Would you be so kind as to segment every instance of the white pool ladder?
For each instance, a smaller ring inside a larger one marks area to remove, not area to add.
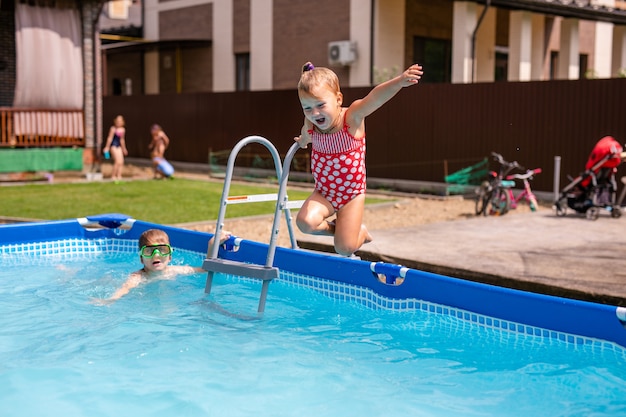
[[[248,136],[238,142],[231,152],[227,163],[222,194],[215,232],[215,238],[217,242],[223,230],[223,225],[227,204],[234,204],[267,201],[276,201],[272,230],[265,265],[253,264],[217,258],[220,244],[215,244],[207,252],[207,257],[203,263],[202,268],[208,272],[205,289],[205,293],[210,294],[214,273],[221,273],[254,278],[262,280],[262,286],[258,309],[258,313],[264,313],[267,294],[270,281],[279,276],[279,269],[273,266],[275,252],[280,224],[280,210],[284,213],[290,237],[292,249],[298,247],[294,232],[290,209],[301,207],[302,201],[289,202],[286,190],[290,166],[295,154],[300,147],[298,143],[294,143],[289,150],[281,167],[280,156],[273,144],[268,140],[260,136]],[[243,147],[251,143],[257,143],[265,146],[271,152],[279,182],[279,189],[277,194],[260,194],[245,196],[229,196],[230,188],[236,157]]]

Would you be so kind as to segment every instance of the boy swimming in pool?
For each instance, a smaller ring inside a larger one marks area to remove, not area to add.
[[[107,304],[119,299],[130,292],[134,288],[142,284],[158,280],[172,280],[181,275],[189,275],[202,272],[205,272],[202,268],[182,265],[169,265],[172,258],[172,254],[173,250],[170,245],[169,236],[164,231],[157,229],[150,229],[142,233],[139,239],[139,249],[140,260],[143,265],[143,268],[131,274],[121,287],[116,290],[109,298],[96,300],[97,304]],[[231,237],[231,233],[223,230],[218,244],[221,244]],[[209,240],[209,252],[214,244],[214,237]]]

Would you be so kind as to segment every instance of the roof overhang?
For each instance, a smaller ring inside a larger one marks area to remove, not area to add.
[[[170,40],[148,41],[139,40],[135,41],[124,41],[109,43],[101,45],[101,50],[107,53],[122,53],[141,52],[167,50],[190,48],[194,48],[211,46],[212,40],[184,39],[179,40]]]
[[[591,0],[491,0],[490,4],[494,6],[515,10],[526,10],[539,13],[561,16],[567,18],[575,18],[584,20],[610,22],[619,25],[626,25],[626,10],[618,8],[597,5]],[[478,3],[487,4],[487,0],[477,0]]]

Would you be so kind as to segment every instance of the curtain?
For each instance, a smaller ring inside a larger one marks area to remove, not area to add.
[[[81,20],[79,11],[75,9],[60,9],[44,7],[35,7],[16,2],[15,18],[16,28],[16,86],[13,106],[19,108],[68,109],[83,109],[83,67],[81,37]]]
[[[66,138],[84,138],[83,115],[82,111],[15,111],[13,120],[15,136],[36,136]]]

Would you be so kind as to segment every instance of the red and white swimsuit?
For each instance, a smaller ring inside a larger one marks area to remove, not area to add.
[[[313,129],[308,131],[311,137],[312,144],[311,157],[311,169],[315,182],[315,189],[331,203],[335,210],[339,210],[346,204],[357,196],[365,193],[366,187],[365,152],[365,138],[356,138],[350,134],[344,118],[344,124],[342,130],[329,134],[319,133]]]

